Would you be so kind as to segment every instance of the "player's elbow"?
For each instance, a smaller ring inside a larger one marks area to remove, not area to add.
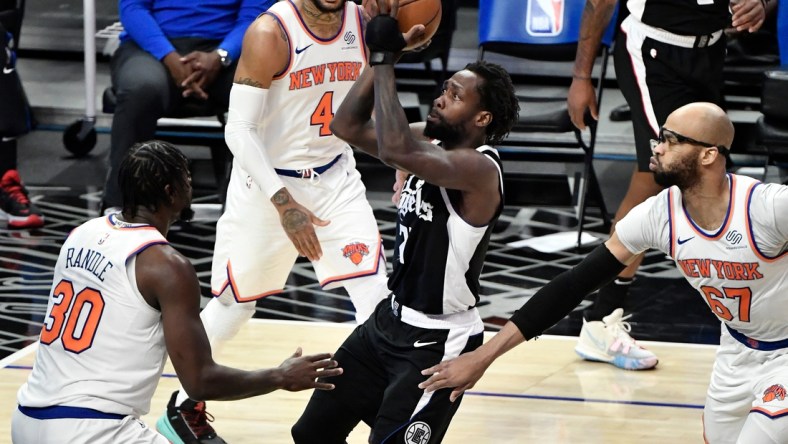
[[[206,401],[211,400],[215,400],[221,397],[221,393],[217,389],[220,385],[211,382],[211,379],[206,372],[201,372],[203,373],[193,378],[181,378],[180,381],[184,389],[190,398],[194,400],[201,400]]]
[[[367,145],[363,142],[367,136],[366,129],[364,125],[348,120],[334,118],[329,127],[332,133],[333,134],[340,139],[352,145],[359,146]]]
[[[340,120],[335,117],[330,123],[329,128],[332,134],[341,139],[350,142],[348,141],[349,135],[347,129],[347,125],[343,124],[341,120]]]

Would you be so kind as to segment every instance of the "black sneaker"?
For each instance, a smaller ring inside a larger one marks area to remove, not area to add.
[[[0,220],[6,220],[9,228],[37,228],[44,225],[44,217],[41,211],[30,201],[27,191],[23,185],[17,170],[7,170],[0,180]]]
[[[156,427],[159,432],[173,444],[227,444],[224,440],[218,436],[209,423],[214,420],[213,416],[206,412],[206,406],[204,401],[196,402],[188,399],[179,406],[174,406],[179,391],[174,391],[167,406],[166,413],[157,420]]]

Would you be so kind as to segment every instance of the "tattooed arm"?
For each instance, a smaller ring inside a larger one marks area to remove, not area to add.
[[[227,124],[225,130],[226,142],[236,160],[271,201],[279,213],[283,228],[300,254],[312,260],[318,260],[322,254],[313,225],[323,226],[329,223],[318,218],[310,211],[294,200],[275,171],[263,142],[258,133],[258,126],[265,111],[268,92],[275,75],[285,69],[289,61],[289,47],[286,35],[275,19],[268,15],[262,15],[250,26],[245,35],[233,86],[231,90]]]
[[[585,129],[584,115],[588,108],[594,120],[598,120],[598,107],[595,91],[592,82],[591,74],[598,51],[603,33],[610,21],[616,6],[616,0],[586,0],[585,7],[583,11],[580,28],[580,33],[573,71],[573,78],[567,99],[569,115],[573,124],[580,129]]]

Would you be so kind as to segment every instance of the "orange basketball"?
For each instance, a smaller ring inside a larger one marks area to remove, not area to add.
[[[411,29],[414,25],[421,24],[425,26],[425,33],[423,37],[420,41],[413,45],[406,47],[405,50],[410,50],[419,46],[433,37],[440,23],[441,17],[441,0],[401,0],[399,3],[399,8],[397,16],[400,31],[404,33]]]

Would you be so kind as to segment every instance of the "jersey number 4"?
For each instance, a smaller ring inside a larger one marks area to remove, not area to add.
[[[315,109],[311,115],[310,121],[310,125],[315,126],[319,126],[319,136],[328,136],[332,135],[330,128],[330,124],[334,116],[333,109],[333,91],[329,91],[324,93]]]
[[[741,288],[733,288],[723,287],[722,290],[709,286],[702,286],[701,289],[711,310],[720,318],[727,321],[731,321],[734,317],[729,308],[724,305],[722,301],[726,299],[738,299],[738,316],[740,321],[745,322],[750,322],[750,313],[752,293],[751,289],[747,287]]]
[[[62,279],[55,288],[53,296],[53,303],[51,311],[45,319],[40,338],[42,344],[49,345],[60,338],[66,350],[76,353],[81,353],[91,346],[101,318],[105,304],[101,293],[94,289],[86,288],[75,294],[72,282]]]

